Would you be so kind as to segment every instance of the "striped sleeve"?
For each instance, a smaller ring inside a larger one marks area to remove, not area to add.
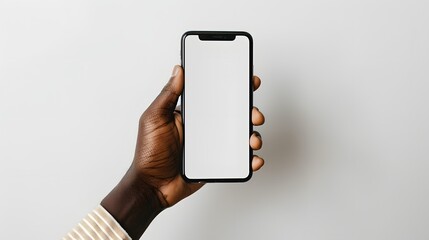
[[[65,240],[115,240],[132,240],[126,232],[112,216],[100,205],[90,213],[73,229],[62,239]]]

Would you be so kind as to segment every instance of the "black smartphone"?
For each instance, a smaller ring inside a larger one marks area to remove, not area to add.
[[[252,175],[251,163],[253,152],[249,144],[249,139],[253,129],[251,118],[253,103],[253,39],[249,33],[238,31],[190,31],[183,34],[181,41],[181,59],[184,72],[184,88],[181,98],[182,116],[184,127],[184,140],[182,164],[182,174],[185,180],[191,182],[243,182],[249,180]]]

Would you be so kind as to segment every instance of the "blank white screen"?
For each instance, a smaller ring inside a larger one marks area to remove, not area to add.
[[[197,35],[190,35],[185,38],[185,109],[184,113],[185,127],[184,171],[186,176],[191,179],[225,179],[244,178],[249,175],[249,103],[250,99],[249,92],[249,72],[249,39],[244,36],[238,36],[232,41],[201,41]]]

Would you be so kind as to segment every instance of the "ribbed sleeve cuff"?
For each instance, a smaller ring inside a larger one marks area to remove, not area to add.
[[[105,209],[100,205],[90,213],[72,230],[62,239],[65,240],[84,240],[88,239],[103,240],[132,240],[127,233],[106,209]]]

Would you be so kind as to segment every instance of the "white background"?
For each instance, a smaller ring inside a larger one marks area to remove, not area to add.
[[[0,228],[2,239],[58,239],[70,229],[107,194],[125,172],[132,160],[136,138],[138,118],[167,81],[173,65],[179,63],[180,37],[187,30],[244,30],[253,34],[255,71],[262,79],[262,85],[255,95],[255,103],[266,115],[266,125],[257,129],[263,134],[264,148],[259,154],[266,159],[266,166],[247,184],[210,184],[194,195],[159,215],[144,234],[144,239],[286,239],[290,240],[337,239],[429,239],[429,56],[429,18],[427,1],[339,1],[304,0],[300,1],[108,1],[104,0],[58,1],[36,1],[2,0],[0,4]]]

